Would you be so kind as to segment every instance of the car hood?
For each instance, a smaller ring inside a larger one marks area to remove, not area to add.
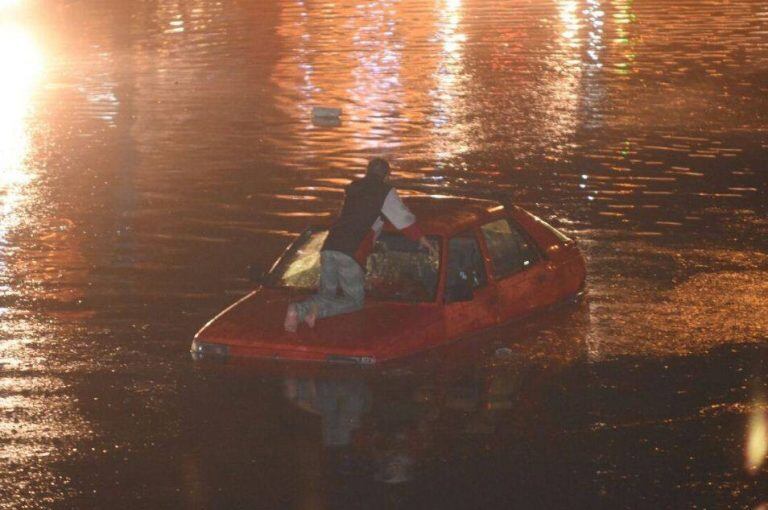
[[[240,350],[252,349],[262,357],[271,350],[275,357],[285,356],[291,357],[290,353],[304,353],[313,358],[323,355],[354,356],[370,356],[380,361],[401,355],[429,342],[429,338],[442,333],[440,306],[433,303],[407,303],[367,301],[363,309],[358,311],[318,320],[314,329],[300,323],[297,333],[289,333],[284,330],[284,318],[289,302],[305,299],[309,294],[299,294],[283,289],[262,288],[251,293],[221,313],[198,332],[196,340],[235,347]]]

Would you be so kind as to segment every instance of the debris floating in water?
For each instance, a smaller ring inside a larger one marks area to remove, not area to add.
[[[312,112],[312,122],[316,125],[330,127],[335,127],[341,125],[340,115],[341,117],[341,108],[325,107],[313,107]]]
[[[313,107],[312,112],[312,118],[339,118],[341,115],[341,109],[332,107]]]

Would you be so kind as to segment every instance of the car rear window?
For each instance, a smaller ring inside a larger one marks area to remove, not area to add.
[[[531,241],[506,219],[500,219],[481,226],[481,230],[486,242],[493,265],[494,275],[498,278],[506,276],[526,269],[540,260],[540,255]]]
[[[572,239],[562,232],[545,221],[538,217],[532,214],[527,211],[524,211],[528,216],[554,234],[561,242],[565,243],[572,242]]]

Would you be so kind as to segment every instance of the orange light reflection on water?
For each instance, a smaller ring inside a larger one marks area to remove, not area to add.
[[[12,23],[2,23],[0,29],[0,65],[11,73],[4,80],[0,80],[0,111],[4,112],[0,118],[0,175],[0,187],[7,192],[9,187],[26,183],[30,177],[26,174],[23,163],[29,147],[29,137],[26,123],[31,106],[31,100],[42,73],[43,65],[42,54],[29,33],[20,26]]]
[[[390,0],[378,0],[358,5],[330,4],[320,7],[298,0],[282,8],[279,34],[288,41],[292,50],[278,62],[272,80],[286,93],[277,98],[282,110],[312,130],[317,129],[309,122],[312,106],[341,107],[342,123],[337,133],[350,136],[326,137],[323,148],[329,138],[354,153],[389,153],[421,137],[421,130],[426,128],[437,142],[432,155],[441,161],[469,150],[475,125],[465,120],[468,76],[464,67],[464,48],[467,37],[462,28],[463,0],[439,0],[423,8],[436,19],[433,23],[418,22],[406,15],[410,7]],[[426,44],[435,50],[424,55],[410,54],[404,49]]]
[[[19,5],[21,2],[21,0],[0,0],[0,10],[5,9]]]
[[[523,128],[521,119],[529,119],[524,132],[560,152],[582,123],[598,126],[603,120],[597,113],[606,97],[602,82],[606,45],[604,0],[588,0],[585,4],[572,0],[559,0],[554,4],[556,19],[553,27],[556,44],[535,63],[528,61],[530,37],[524,27],[491,24],[488,28],[504,42],[491,51],[490,59],[500,71],[513,64],[531,65],[532,73],[545,84],[539,92],[523,86],[499,90],[468,66],[480,56],[475,53],[480,33],[467,30],[479,6],[465,0],[440,0],[415,6],[389,0],[377,0],[362,4],[314,4],[299,0],[281,7],[278,31],[289,49],[279,60],[270,79],[282,91],[276,99],[281,110],[304,129],[305,154],[327,151],[332,143],[336,151],[357,154],[397,154],[398,158],[415,156],[406,152],[419,140],[430,139],[428,154],[439,164],[476,151],[484,138],[496,136],[495,129],[506,131]],[[483,123],[475,113],[500,94],[513,103],[523,97],[524,107],[509,111],[510,120],[497,129],[493,123]],[[332,132],[312,123],[310,111],[316,106],[339,107],[342,112],[340,123]],[[338,167],[349,168],[350,159],[338,158]],[[414,22],[413,14],[418,14],[430,22]],[[429,47],[429,51],[417,53],[408,48]]]
[[[7,266],[6,249],[9,244],[8,235],[23,219],[19,212],[27,198],[26,190],[32,178],[25,163],[30,149],[30,141],[28,121],[31,115],[33,95],[42,75],[43,57],[31,34],[23,27],[11,21],[1,21],[0,26],[0,65],[8,73],[5,79],[0,80],[0,151],[0,295],[7,296],[15,292],[9,283],[12,279]],[[0,343],[0,359],[4,365],[15,366],[18,362],[13,353],[18,350],[18,340],[6,341]],[[0,311],[2,330],[12,328],[5,319],[14,311],[10,308],[2,307]]]
[[[748,422],[747,437],[745,448],[745,466],[748,472],[753,475],[757,474],[763,465],[768,455],[768,409],[761,398],[754,405]]]
[[[89,435],[87,424],[72,409],[66,385],[56,374],[30,369],[41,367],[51,368],[53,364],[40,347],[62,337],[62,330],[54,326],[49,317],[40,321],[26,309],[11,305],[0,309],[0,457],[6,465],[16,463],[25,466],[22,484],[34,488],[6,495],[2,507],[21,507],[44,502],[51,504],[64,495],[69,478],[50,469],[49,463],[62,458],[67,452],[60,446],[72,438]],[[54,267],[52,262],[63,253],[70,257],[76,250],[49,250],[51,239],[50,233],[42,234],[36,205],[40,202],[32,132],[43,108],[37,108],[38,94],[43,86],[46,63],[45,53],[37,41],[38,34],[10,15],[0,22],[0,66],[6,73],[0,87],[0,297],[12,298],[45,279],[58,280],[61,275],[56,271],[40,271],[40,267]],[[45,242],[38,253],[25,253],[26,257],[20,257],[16,248],[15,236],[31,231]],[[7,483],[18,481],[9,469],[5,474]],[[39,254],[47,256],[50,251],[50,260],[44,260]],[[35,297],[47,298],[40,291]],[[10,2],[3,2],[0,7],[7,6]]]
[[[457,155],[468,151],[471,147],[470,142],[475,126],[462,120],[461,116],[466,110],[467,83],[468,78],[464,68],[464,52],[466,37],[461,28],[463,16],[462,0],[439,0],[436,5],[437,15],[436,39],[443,43],[434,75],[434,85],[430,94],[434,99],[432,122],[435,143],[434,157],[438,160],[448,160]]]
[[[541,94],[531,98],[532,101],[539,103],[540,114],[535,114],[531,120],[536,131],[540,133],[542,138],[548,140],[551,147],[558,147],[574,133],[578,124],[579,103],[584,70],[582,55],[584,41],[580,34],[584,26],[579,2],[572,0],[562,0],[556,3],[560,25],[556,28],[556,48],[544,57],[543,61],[551,77],[546,83]]]
[[[0,246],[6,245],[8,232],[21,220],[17,213],[20,205],[25,199],[25,188],[33,178],[25,164],[30,147],[30,136],[28,122],[31,113],[33,96],[40,82],[43,69],[43,55],[30,33],[21,26],[10,21],[0,23],[0,66],[8,72],[6,78],[0,81],[0,162]],[[0,256],[0,277],[5,273],[4,261]]]

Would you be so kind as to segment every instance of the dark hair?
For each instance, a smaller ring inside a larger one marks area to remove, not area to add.
[[[375,157],[368,162],[366,173],[367,176],[374,177],[380,179],[384,179],[390,171],[390,167],[388,162],[384,159],[380,157]]]

